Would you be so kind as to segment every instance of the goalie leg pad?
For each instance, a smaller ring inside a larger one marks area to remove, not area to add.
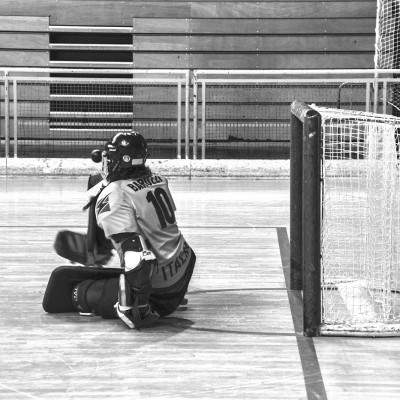
[[[112,278],[107,280],[104,285],[102,292],[102,296],[101,300],[99,304],[98,311],[99,315],[104,319],[117,319],[118,316],[114,307],[118,299],[118,295],[119,277],[117,278]]]
[[[99,316],[99,306],[102,296],[102,292],[106,279],[96,281],[91,279],[80,282],[72,289],[72,301],[76,310],[82,313],[93,313]]]
[[[45,292],[42,304],[44,310],[49,313],[53,313],[76,312],[72,299],[71,293],[76,285],[85,280],[91,280],[95,281],[105,279],[108,281],[115,277],[118,281],[122,271],[120,269],[112,268],[90,268],[75,266],[60,266],[53,270],[50,276]],[[118,292],[118,288],[117,285],[114,289],[115,295],[112,306],[115,304]]]
[[[87,293],[90,287],[95,281],[91,279],[78,283],[73,289],[72,292],[72,301],[75,308],[78,312],[87,313],[95,313],[93,306],[88,304],[87,300]]]
[[[113,278],[108,280],[104,279],[95,281],[93,280],[86,280],[76,285],[72,292],[72,301],[76,310],[81,313],[86,313],[98,315],[105,319],[117,318],[116,311],[115,313],[114,305],[118,298],[118,278]]]

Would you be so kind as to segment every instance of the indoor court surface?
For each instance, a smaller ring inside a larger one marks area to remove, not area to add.
[[[170,179],[170,186],[177,208],[177,221],[184,236],[197,254],[197,263],[187,297],[189,302],[172,315],[159,321],[156,326],[141,331],[129,330],[120,320],[103,320],[98,317],[83,317],[76,313],[48,314],[42,309],[42,300],[51,271],[66,262],[54,253],[52,246],[57,230],[64,229],[86,232],[87,215],[80,210],[86,203],[87,178],[26,178],[2,177],[0,181],[1,228],[0,233],[1,278],[0,285],[0,399],[137,399],[311,399],[348,400],[363,399],[400,399],[400,338],[362,338],[328,337],[307,338],[302,335],[302,315],[301,292],[289,290],[289,180],[204,180]]]

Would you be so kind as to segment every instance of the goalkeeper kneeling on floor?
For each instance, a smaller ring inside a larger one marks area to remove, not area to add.
[[[185,297],[195,264],[196,256],[178,228],[175,217],[175,205],[169,189],[167,179],[161,175],[153,174],[145,164],[148,156],[146,141],[139,133],[117,133],[108,141],[103,152],[92,153],[92,158],[103,161],[103,173],[98,183],[88,190],[90,200],[86,208],[94,210],[95,218],[96,238],[94,251],[90,251],[87,244],[88,236],[68,231],[59,232],[55,242],[55,249],[58,254],[72,261],[77,261],[86,266],[78,267],[60,267],[54,271],[50,278],[43,302],[44,309],[49,312],[62,312],[75,310],[84,315],[99,315],[105,318],[120,318],[129,328],[139,328],[153,324],[158,318],[171,314],[185,301]],[[121,268],[99,268],[100,264],[106,265],[114,248],[119,255]],[[61,299],[63,292],[70,293],[70,299]]]

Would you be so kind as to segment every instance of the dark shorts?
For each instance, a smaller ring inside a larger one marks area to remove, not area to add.
[[[185,296],[187,292],[188,288],[193,272],[195,266],[196,258],[195,253],[191,249],[191,257],[188,266],[184,275],[181,279],[180,283],[174,291],[166,293],[153,293],[150,295],[149,302],[154,310],[159,313],[160,317],[164,317],[174,312],[178,308]]]

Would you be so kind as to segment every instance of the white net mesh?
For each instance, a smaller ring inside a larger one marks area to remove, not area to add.
[[[399,48],[398,50],[400,30],[399,32],[400,20],[400,0],[378,0],[377,5],[377,19],[375,55],[375,67],[381,69],[395,69],[399,68]]]
[[[399,49],[400,39],[400,0],[377,0],[377,18],[375,48],[375,68],[380,69],[400,69],[400,53]],[[388,103],[392,105],[394,115],[399,116],[400,114],[400,86],[397,84],[391,84],[388,89]],[[398,74],[394,74],[394,77],[398,77]]]
[[[323,181],[322,198],[321,248],[322,254],[322,321],[333,329],[345,329],[362,331],[397,330],[400,326],[392,325],[400,323],[400,228],[400,172],[398,168],[398,154],[397,137],[400,126],[400,118],[376,114],[333,109],[316,108],[322,116]]]

